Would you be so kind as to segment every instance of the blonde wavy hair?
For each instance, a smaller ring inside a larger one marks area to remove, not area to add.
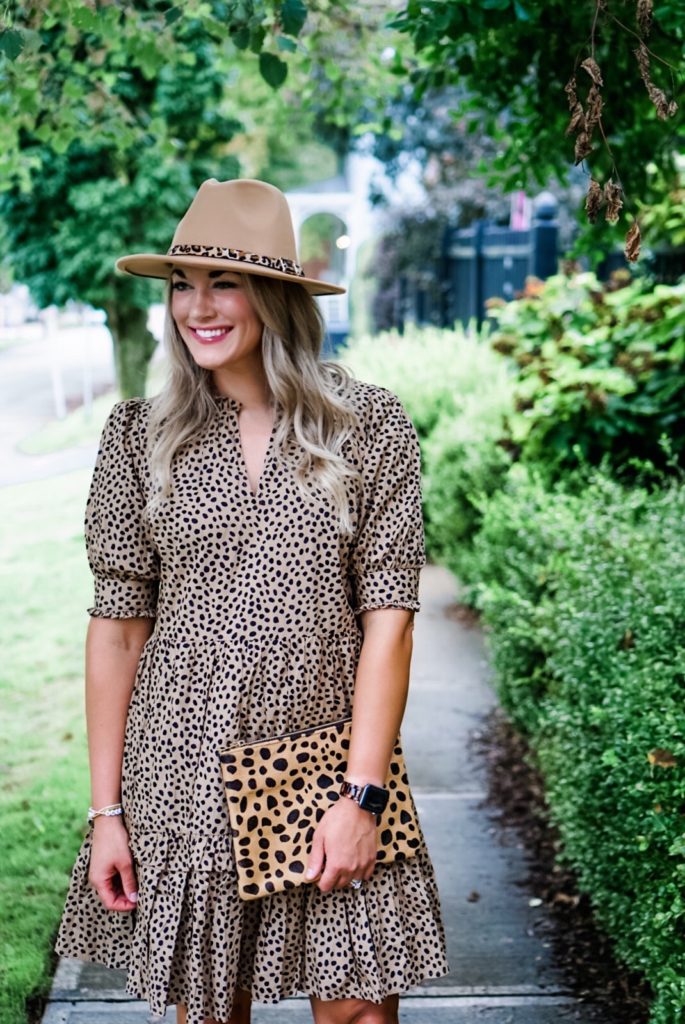
[[[287,440],[293,435],[301,450],[293,465],[294,477],[303,496],[310,496],[312,479],[329,492],[343,534],[352,532],[347,480],[358,478],[360,473],[343,458],[342,445],[360,421],[345,399],[353,375],[338,362],[319,359],[324,335],[323,319],[312,296],[298,283],[245,274],[240,277],[242,289],[262,323],[262,357],[271,398],[281,406],[283,414],[274,436],[274,452],[287,459]],[[171,493],[171,469],[174,457],[183,447],[199,440],[210,418],[216,414],[216,397],[210,372],[196,365],[177,328],[171,309],[172,287],[167,282],[164,339],[170,364],[167,382],[152,404],[150,466],[157,487],[148,507],[153,508]]]

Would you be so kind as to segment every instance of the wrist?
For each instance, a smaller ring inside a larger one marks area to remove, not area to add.
[[[348,797],[341,796],[339,800],[336,801],[337,804],[341,804],[344,806],[349,806],[351,809],[351,815],[358,817],[368,817],[369,815],[374,818],[376,817],[375,813],[366,808],[361,807],[357,801]]]
[[[339,790],[341,796],[357,803],[360,808],[371,812],[375,815],[381,815],[385,810],[389,797],[389,791],[384,787],[367,782],[360,784],[350,782],[346,777]]]
[[[100,817],[120,817],[123,813],[123,805],[119,802],[117,802],[98,807],[96,806],[90,806],[88,810],[87,817],[89,822],[95,821]]]
[[[344,781],[356,785],[365,786],[363,785],[370,784],[382,788],[385,786],[385,781],[376,775],[355,773],[353,772],[346,772],[344,776]]]
[[[99,816],[90,822],[92,829],[99,832],[111,831],[115,831],[125,826],[123,815],[113,817]]]

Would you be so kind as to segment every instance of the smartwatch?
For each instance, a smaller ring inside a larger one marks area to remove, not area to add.
[[[341,786],[340,795],[353,799],[362,809],[367,810],[376,815],[381,815],[385,809],[389,796],[388,790],[371,784],[359,785],[344,781]]]

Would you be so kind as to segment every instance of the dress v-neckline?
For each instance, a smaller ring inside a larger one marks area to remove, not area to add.
[[[274,418],[260,472],[257,481],[254,491],[251,484],[243,446],[239,420],[240,405],[235,399],[229,399],[229,405],[233,418],[235,426],[238,456],[240,464],[240,470],[244,489],[253,501],[259,498],[263,481],[271,462],[277,425],[279,420],[279,406],[274,407]]]

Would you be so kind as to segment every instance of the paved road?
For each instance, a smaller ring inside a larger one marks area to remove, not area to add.
[[[0,351],[0,486],[42,478],[93,464],[97,445],[83,446],[48,455],[26,456],[17,451],[17,444],[55,418],[57,413],[55,397],[61,398],[68,409],[82,403],[84,385],[92,387],[96,394],[114,385],[114,375],[111,337],[108,330],[100,324],[61,330],[57,333],[45,333],[41,324],[25,327],[27,340]]]
[[[488,682],[489,671],[479,631],[467,629],[444,614],[457,595],[455,581],[446,570],[430,566],[423,570],[421,587],[422,609],[416,621],[412,684],[402,733],[407,763],[416,803],[437,873],[445,917],[451,974],[402,997],[400,1017],[402,1024],[552,1024],[561,1020],[601,1024],[602,1016],[591,1007],[578,1003],[565,989],[560,971],[553,965],[548,941],[544,937],[545,906],[530,906],[532,894],[520,885],[526,874],[524,852],[513,834],[502,836],[480,804],[484,794],[483,770],[467,753],[467,738],[496,701]],[[43,1024],[145,1024],[148,1005],[132,1001],[123,991],[123,973],[65,960],[61,961]],[[272,1006],[253,1005],[253,1024],[311,1024],[307,997],[297,997]],[[166,1015],[172,1022],[175,1014],[171,1008]]]

